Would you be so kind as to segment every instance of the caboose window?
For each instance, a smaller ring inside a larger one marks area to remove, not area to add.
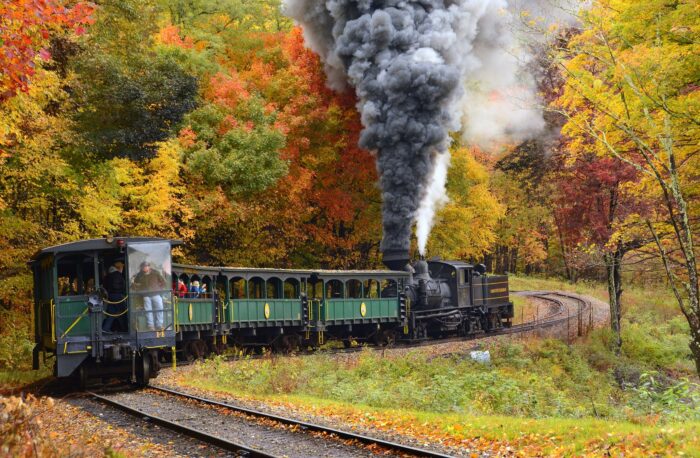
[[[137,331],[157,331],[173,328],[172,291],[172,269],[170,247],[170,242],[139,242],[127,244],[127,252],[129,312],[130,318]],[[196,276],[191,276],[190,292]]]
[[[75,255],[63,257],[57,262],[57,274],[58,296],[74,296],[88,294],[95,291],[94,267],[94,258],[82,255]]]

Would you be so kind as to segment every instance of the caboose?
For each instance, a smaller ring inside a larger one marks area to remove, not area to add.
[[[34,280],[35,345],[33,355],[33,366],[37,370],[40,358],[55,357],[54,372],[57,377],[75,376],[83,387],[90,377],[124,377],[143,385],[159,371],[158,350],[175,350],[175,336],[173,298],[171,287],[171,248],[181,242],[159,238],[135,237],[108,237],[74,242],[42,249],[34,255],[30,263]]]

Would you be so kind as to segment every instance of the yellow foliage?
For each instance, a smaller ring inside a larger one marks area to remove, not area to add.
[[[495,228],[498,222],[505,214],[505,209],[490,192],[488,172],[484,166],[477,161],[468,149],[463,147],[455,149],[452,153],[451,167],[448,173],[447,190],[450,201],[444,208],[437,213],[435,224],[429,240],[427,249],[428,253],[435,253],[447,258],[467,259],[481,257],[493,244],[496,240]]]
[[[121,185],[121,197],[123,201],[125,226],[131,231],[136,234],[156,236],[176,236],[176,229],[180,222],[190,220],[190,210],[181,203],[181,185],[179,174],[181,166],[181,148],[176,139],[159,143],[156,156],[141,168],[137,165],[125,159],[114,160],[116,173]]]

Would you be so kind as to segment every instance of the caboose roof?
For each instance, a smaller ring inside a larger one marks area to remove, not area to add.
[[[91,251],[110,250],[118,248],[116,244],[116,240],[124,240],[126,244],[138,242],[156,242],[165,241],[170,242],[171,246],[175,246],[183,243],[179,240],[168,239],[155,237],[114,237],[110,244],[106,238],[100,238],[83,240],[61,244],[45,248],[38,251],[33,255],[31,262],[35,261],[49,254],[53,255],[61,253],[67,253]]]

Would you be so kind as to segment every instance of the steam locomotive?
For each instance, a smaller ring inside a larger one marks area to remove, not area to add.
[[[426,261],[422,259],[411,264],[407,253],[396,250],[386,250],[383,256],[383,263],[391,269],[401,269],[410,273],[404,292],[407,298],[414,305],[411,320],[412,339],[438,338],[449,335],[461,335],[466,336],[511,326],[513,315],[513,305],[509,300],[508,280],[506,276],[487,276],[484,264],[473,265],[460,261],[446,261],[436,258]]]
[[[513,306],[509,299],[507,277],[486,275],[484,266],[437,259],[411,261],[407,252],[385,250],[383,260],[389,270],[268,269],[185,265],[171,263],[171,251],[180,241],[143,237],[111,237],[74,242],[39,250],[30,263],[34,276],[34,310],[35,330],[34,367],[38,368],[42,355],[45,362],[53,356],[56,377],[77,377],[82,385],[90,378],[123,377],[144,385],[157,374],[162,363],[201,357],[211,352],[219,353],[231,346],[256,349],[267,347],[281,351],[320,346],[328,340],[338,340],[349,346],[352,342],[370,342],[381,345],[399,341],[416,341],[487,332],[511,325]],[[123,266],[125,295],[117,301],[105,289],[105,279],[116,262]],[[146,271],[159,281],[146,284],[138,278]],[[115,329],[109,327],[114,320],[121,320],[122,325]]]

